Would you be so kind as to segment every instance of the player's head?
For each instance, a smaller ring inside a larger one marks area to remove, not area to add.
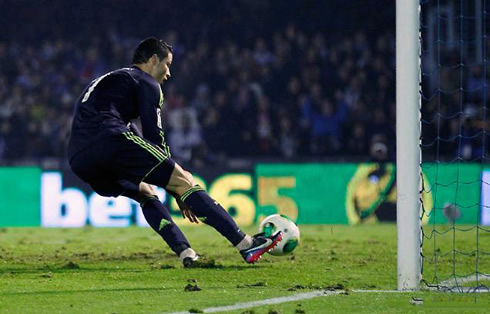
[[[139,66],[144,71],[151,75],[153,77],[160,83],[162,83],[170,78],[170,67],[173,60],[173,52],[172,47],[162,40],[152,37],[145,39],[139,43],[134,52],[132,63]]]

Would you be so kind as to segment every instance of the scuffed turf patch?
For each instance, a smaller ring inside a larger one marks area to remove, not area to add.
[[[258,287],[267,287],[267,283],[265,282],[256,282],[258,283],[249,284],[237,285],[237,288],[241,288]]]
[[[184,288],[184,291],[189,292],[201,291],[202,290],[197,284],[197,280],[195,279],[190,279],[189,278],[188,283]]]
[[[223,268],[223,265],[222,265],[218,263],[213,259],[210,259],[202,258],[198,260],[193,262],[191,266],[187,268],[203,268],[216,269]]]
[[[69,262],[61,267],[59,268],[64,269],[80,269],[80,266],[77,264],[71,261],[69,261]]]

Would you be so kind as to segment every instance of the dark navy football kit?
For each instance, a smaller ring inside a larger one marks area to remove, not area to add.
[[[165,141],[161,118],[161,111],[164,101],[163,93],[159,84],[153,77],[136,66],[112,71],[92,81],[77,100],[68,147],[69,162],[74,173],[87,183],[100,195],[116,197],[122,195],[137,200],[140,204],[144,215],[150,226],[166,241],[169,246],[183,261],[185,268],[195,264],[198,258],[184,235],[174,222],[170,213],[156,196],[140,193],[140,183],[143,182],[164,188],[168,185],[176,164],[171,158],[170,151]],[[261,234],[252,237],[248,236],[242,231],[224,208],[207,194],[202,187],[195,185],[180,195],[174,195],[201,221],[213,227],[239,249],[242,256],[247,263],[254,263],[266,252],[273,248],[282,238],[281,231],[268,238]],[[139,118],[141,123],[142,132],[135,126],[134,121]],[[190,251],[193,256],[187,257]],[[238,247],[246,245],[243,249]]]
[[[68,148],[69,161],[73,171],[93,188],[99,194],[105,196],[132,196],[139,192],[139,183],[144,180],[153,181],[153,177],[158,175],[158,186],[168,181],[174,167],[174,163],[170,157],[170,152],[165,140],[162,128],[160,111],[163,104],[163,95],[160,85],[148,74],[135,66],[130,68],[123,68],[108,73],[96,79],[90,83],[76,102],[75,113]],[[140,117],[143,135],[138,129],[133,121]],[[158,167],[157,173],[150,175]]]

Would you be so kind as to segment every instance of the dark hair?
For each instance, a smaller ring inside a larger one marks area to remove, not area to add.
[[[168,56],[173,51],[172,47],[164,41],[153,37],[149,37],[141,41],[136,48],[134,52],[133,57],[132,64],[138,64],[145,63],[155,54],[162,60]]]

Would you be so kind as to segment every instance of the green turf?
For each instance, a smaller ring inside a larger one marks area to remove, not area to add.
[[[0,230],[0,312],[15,313],[157,313],[194,310],[283,296],[320,289],[343,288],[348,293],[249,309],[249,313],[267,313],[277,311],[284,313],[364,312],[371,313],[434,311],[443,308],[449,312],[464,309],[476,312],[490,307],[489,294],[465,295],[424,292],[388,294],[352,292],[356,289],[379,290],[396,290],[396,225],[358,226],[300,226],[302,234],[301,243],[292,256],[282,257],[266,256],[257,264],[252,266],[244,263],[238,253],[218,234],[208,227],[188,227],[183,229],[196,250],[204,255],[208,263],[199,269],[183,269],[178,260],[157,235],[145,228],[101,229],[92,228],[72,229],[10,228]],[[412,296],[424,297],[424,305],[410,305]],[[185,291],[185,286],[200,287],[201,291]],[[244,230],[253,233],[257,227]],[[239,310],[232,313],[243,313],[248,310]]]
[[[439,282],[454,279],[454,274],[458,277],[465,277],[472,274],[477,270],[482,273],[490,274],[490,233],[487,228],[483,229],[476,228],[476,226],[462,226],[441,225],[434,227],[427,225],[424,229],[426,236],[424,240],[423,252],[426,257],[425,261],[424,278],[430,282]],[[461,283],[462,286],[474,286],[475,282]],[[487,279],[487,286],[490,284]]]

